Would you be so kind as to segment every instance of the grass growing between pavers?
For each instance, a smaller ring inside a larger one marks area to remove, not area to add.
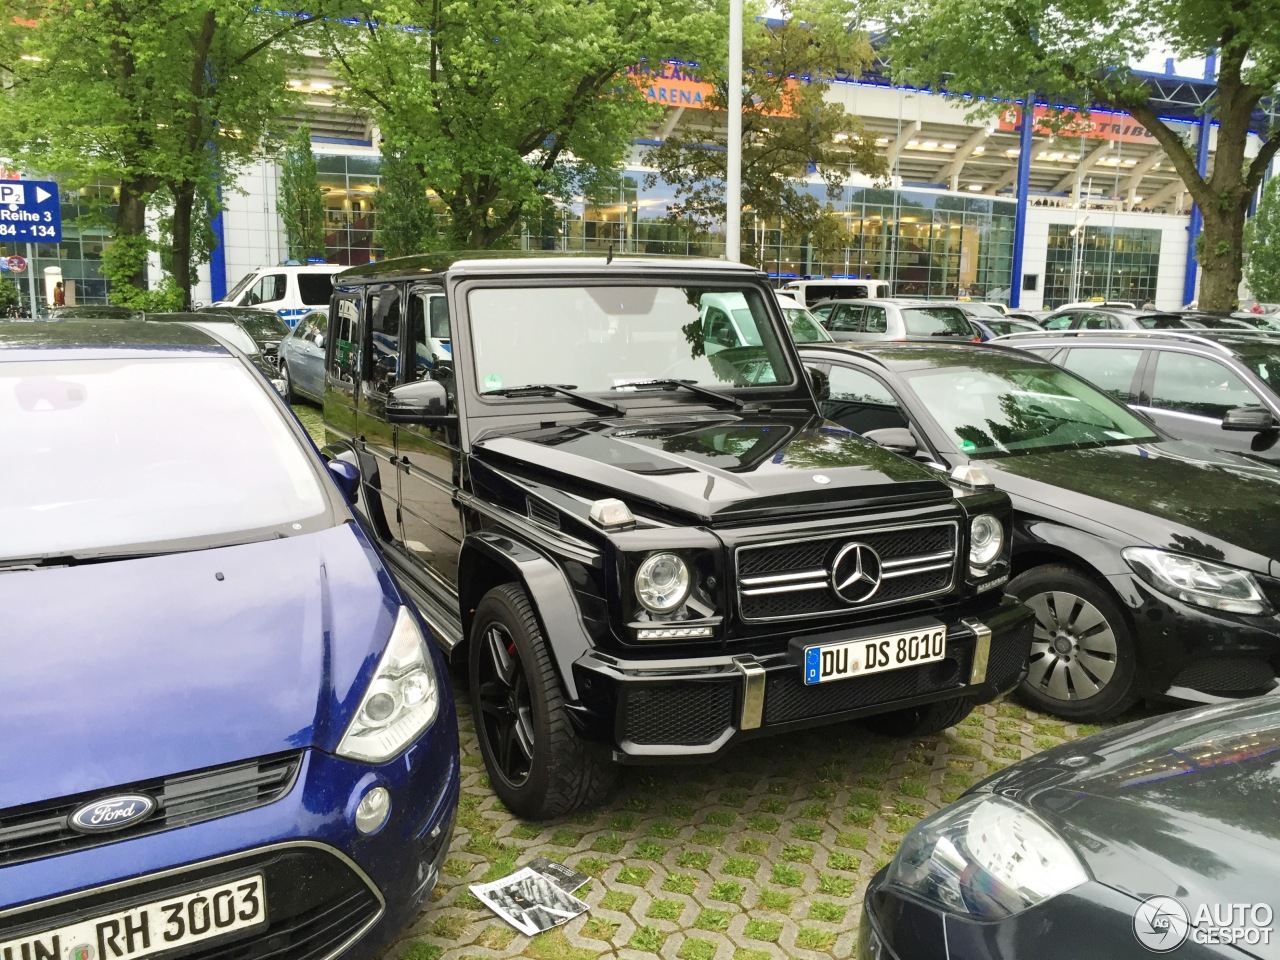
[[[625,769],[619,789],[603,807],[549,823],[522,823],[497,802],[484,776],[465,690],[459,693],[463,788],[456,833],[437,888],[419,919],[386,954],[387,960],[463,960],[485,950],[536,960],[585,960],[625,951],[690,960],[783,960],[790,946],[830,956],[857,924],[864,885],[894,854],[904,833],[918,820],[1012,760],[1095,728],[1060,723],[1008,702],[983,707],[959,726],[979,736],[957,736],[957,727],[937,737],[897,741],[874,736],[851,724],[804,735],[759,740],[709,766]],[[595,879],[580,893],[590,910],[562,927],[530,939],[515,933],[468,894],[467,885],[501,876],[541,855],[558,860]]]

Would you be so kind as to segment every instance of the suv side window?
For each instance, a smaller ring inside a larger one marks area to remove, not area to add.
[[[406,371],[406,381],[428,379],[447,381],[452,379],[452,355],[447,300],[443,292],[415,290],[409,295],[407,335],[409,339],[408,349],[412,351],[413,369]]]
[[[731,321],[727,314],[717,307],[710,307],[707,311],[703,326],[703,334],[704,346],[715,346],[721,349],[732,347],[737,345]]]
[[[1099,313],[1087,313],[1083,315],[1082,321],[1079,325],[1079,329],[1095,330],[1115,329],[1120,325],[1113,318],[1108,315]]]
[[[1158,408],[1220,420],[1227,410],[1240,406],[1261,405],[1262,401],[1234,372],[1216,360],[1191,354],[1172,351],[1158,351],[1152,392],[1152,405]]]
[[[839,304],[834,309],[830,316],[828,327],[831,331],[844,332],[858,332],[865,306],[857,304]]]
[[[362,367],[364,380],[378,393],[385,393],[396,384],[399,369],[400,339],[400,300],[398,288],[386,286],[370,297],[368,305],[369,327],[369,336],[366,341],[366,362]]]
[[[863,331],[869,333],[887,333],[887,322],[886,311],[884,307],[873,305],[866,305],[862,327]]]
[[[828,395],[822,406],[824,415],[859,434],[873,430],[891,427],[908,427],[909,423],[892,392],[876,378],[862,371],[839,365],[832,365],[828,373]]]
[[[1047,330],[1063,330],[1071,328],[1077,316],[1075,313],[1065,313],[1054,317],[1048,320],[1043,327]]]
[[[254,285],[249,294],[247,305],[252,306],[264,303],[270,303],[285,299],[287,277],[282,274],[270,274],[264,276]]]
[[[358,373],[359,311],[358,300],[345,296],[338,299],[336,303],[336,312],[330,323],[332,338],[328,371],[333,378],[346,383],[355,383]]]
[[[1142,356],[1142,349],[1095,348],[1073,347],[1068,352],[1061,365],[1094,385],[1119,401],[1129,403],[1137,401],[1132,389],[1133,380]]]

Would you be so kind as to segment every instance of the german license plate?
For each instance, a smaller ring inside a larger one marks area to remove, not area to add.
[[[803,670],[804,684],[809,685],[892,670],[944,659],[946,647],[946,628],[941,625],[932,625],[907,632],[804,647]]]
[[[175,897],[166,898],[125,910],[81,921],[18,939],[0,942],[0,958],[24,960],[135,960],[266,924],[267,920],[264,879],[260,873]]]

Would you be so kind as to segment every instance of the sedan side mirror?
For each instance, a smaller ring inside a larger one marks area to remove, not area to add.
[[[1247,406],[1229,409],[1225,412],[1221,425],[1223,430],[1243,432],[1253,432],[1258,433],[1270,431],[1277,428],[1275,419],[1268,408],[1260,406]]]
[[[313,342],[317,348],[323,348],[325,343],[325,338],[323,333],[318,332],[314,335]]]
[[[456,416],[448,412],[448,396],[444,385],[434,380],[422,380],[395,387],[389,391],[386,407],[386,418],[388,422],[410,424],[437,425],[455,421]]]
[[[868,431],[862,434],[863,438],[871,441],[894,453],[907,457],[913,457],[918,452],[919,446],[915,438],[909,429],[900,427],[887,427]]]
[[[349,504],[357,503],[360,483],[360,473],[358,467],[346,460],[333,459],[326,461],[326,466],[330,475]]]

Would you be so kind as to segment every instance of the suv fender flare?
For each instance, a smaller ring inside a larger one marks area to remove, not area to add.
[[[545,554],[526,543],[504,534],[481,532],[467,536],[460,551],[458,577],[460,606],[464,641],[469,643],[474,611],[480,600],[489,590],[503,582],[518,582],[527,593],[548,645],[567,701],[577,703],[579,699],[573,674],[573,663],[594,646],[582,622],[579,607],[569,581],[560,566]]]

